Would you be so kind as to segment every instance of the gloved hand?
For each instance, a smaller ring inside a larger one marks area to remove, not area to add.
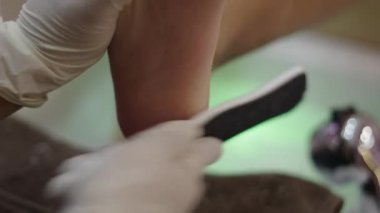
[[[47,93],[61,86],[74,78],[90,66],[97,62],[104,54],[109,44],[114,32],[120,11],[132,0],[28,0],[24,5],[17,21],[4,22],[0,24],[0,96],[10,102],[20,105],[33,107],[40,106],[47,98]]]
[[[126,143],[116,145],[96,153],[80,156],[67,161],[63,166],[63,173],[50,183],[50,192],[65,196],[68,200],[68,204],[63,212],[69,213],[187,213],[193,209],[201,197],[203,190],[203,169],[219,157],[221,144],[216,138],[202,138],[202,128],[191,121],[177,121],[159,125],[134,136]]]

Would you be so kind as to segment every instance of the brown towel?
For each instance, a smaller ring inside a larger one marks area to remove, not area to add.
[[[53,177],[58,166],[66,159],[82,153],[83,151],[69,146],[62,142],[54,139],[21,122],[12,119],[8,119],[0,122],[0,190],[10,193],[20,200],[28,201],[46,208],[56,209],[58,205],[58,202],[47,199],[44,192],[44,187],[48,181]],[[4,211],[18,213],[23,211],[20,210],[16,211]],[[0,207],[4,204],[4,199],[0,203]],[[15,202],[13,198],[11,204]]]
[[[265,174],[261,175],[238,176],[232,177],[216,177],[210,176],[205,178],[208,185],[205,198],[195,213],[208,213],[212,212],[225,213],[252,213],[254,212],[261,213],[335,213],[340,212],[343,203],[341,199],[330,193],[328,190],[310,182],[296,178],[282,175],[270,174]]]
[[[8,119],[0,123],[0,213],[38,213],[57,212],[59,202],[48,199],[44,196],[43,188],[50,178],[54,176],[55,170],[61,162],[71,157],[85,152],[52,138],[21,122],[12,119]],[[343,201],[320,186],[306,181],[291,177],[279,175],[268,174],[266,175],[238,176],[234,177],[206,177],[207,187],[206,196],[195,213],[246,213],[250,212],[271,213],[277,212],[288,213],[334,213],[339,212]]]

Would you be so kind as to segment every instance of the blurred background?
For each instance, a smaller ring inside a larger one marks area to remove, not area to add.
[[[294,65],[303,65],[309,72],[309,87],[303,103],[290,113],[261,125],[234,138],[226,144],[224,157],[209,169],[210,173],[225,174],[239,174],[269,172],[283,173],[307,179],[331,187],[333,191],[345,199],[345,212],[359,212],[359,187],[353,183],[342,185],[332,185],[317,171],[310,160],[309,150],[310,138],[313,132],[322,122],[327,121],[333,108],[353,105],[380,121],[380,15],[380,0],[364,0],[344,11],[328,21],[280,39],[238,59],[216,70],[212,81],[211,96],[211,107],[253,90]],[[61,138],[84,147],[98,147],[122,138],[116,119],[113,90],[107,58],[105,57],[87,72],[61,89],[51,94],[49,102],[39,109],[25,109],[19,112],[15,116],[58,138]],[[0,12],[5,20],[15,18],[23,0],[0,0]]]

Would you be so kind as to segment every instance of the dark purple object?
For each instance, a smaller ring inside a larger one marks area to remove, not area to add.
[[[366,184],[367,190],[377,196],[377,200],[380,201],[380,126],[367,116],[361,113],[356,112],[353,108],[343,110],[335,111],[330,121],[321,126],[315,133],[312,140],[312,156],[313,160],[317,166],[325,171],[327,170],[332,173],[340,168],[349,166],[364,170],[369,174],[369,180]]]

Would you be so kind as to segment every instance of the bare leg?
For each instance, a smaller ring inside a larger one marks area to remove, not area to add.
[[[190,1],[182,0],[138,0],[131,5],[121,18],[120,25],[111,48],[111,61],[115,85],[120,124],[125,133],[131,133],[145,128],[159,122],[174,119],[184,119],[207,107],[211,64],[219,31],[219,25],[223,10],[223,0],[194,0]],[[275,38],[291,32],[303,26],[330,16],[343,7],[358,0],[227,0],[214,65],[220,65]],[[6,117],[21,108],[0,98],[0,119]]]
[[[207,107],[211,64],[214,59],[215,42],[219,39],[214,64],[216,66],[224,63],[273,39],[331,15],[354,0],[227,0],[227,5],[222,15],[223,4],[222,0],[138,0],[133,3],[121,18],[117,33],[110,49],[111,66],[115,85],[119,122],[123,131],[127,135],[143,129],[160,122],[175,119],[186,119],[203,109]],[[220,36],[218,34],[221,15],[223,18]]]
[[[212,66],[224,4],[224,0],[137,0],[131,5],[121,18],[120,25],[110,49],[110,58],[115,87],[119,122],[124,134],[128,135],[163,121],[177,119],[186,119],[208,106],[209,86]]]
[[[346,6],[350,5],[358,0],[267,0],[227,0],[221,30],[216,56],[214,64],[218,66],[236,57],[262,45],[274,39],[292,32],[298,29],[325,19],[330,17]]]
[[[137,131],[161,121],[186,118],[207,107],[210,72],[210,63],[215,49],[224,0],[194,0],[190,1],[180,0],[138,0],[126,11],[121,19],[119,28],[111,49],[111,59],[116,91],[120,123],[125,133]],[[221,31],[214,63],[216,66],[224,63],[273,39],[293,31],[305,25],[330,16],[343,7],[357,0],[227,0],[227,5],[224,12]],[[21,108],[0,98],[0,119],[6,117]]]

